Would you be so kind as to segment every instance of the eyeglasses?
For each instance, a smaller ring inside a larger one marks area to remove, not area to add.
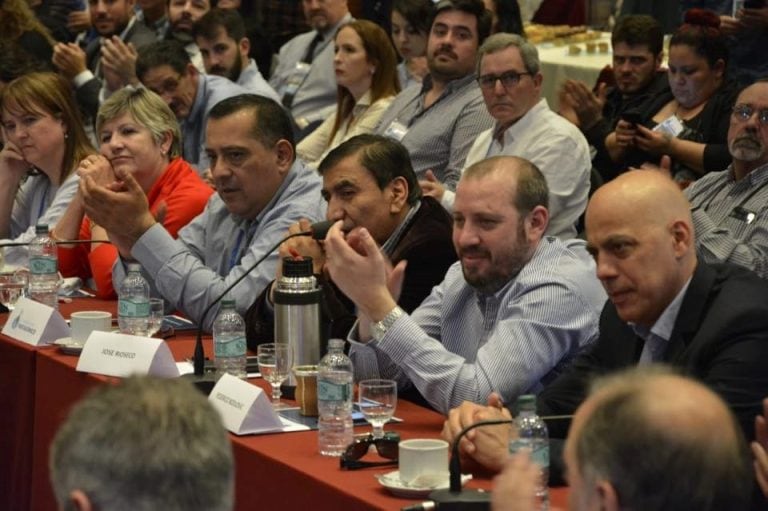
[[[515,87],[520,81],[521,77],[526,75],[533,76],[533,74],[527,72],[519,73],[515,71],[510,71],[497,75],[490,74],[480,76],[476,79],[479,85],[482,89],[490,90],[494,88],[499,79],[506,90]]]
[[[752,105],[746,104],[738,104],[733,107],[732,114],[734,119],[740,122],[745,122],[751,118],[754,113],[757,113],[757,118],[759,123],[764,126],[768,125],[768,109],[756,110]]]
[[[394,465],[397,463],[399,453],[398,446],[400,439],[399,434],[395,432],[386,432],[382,438],[374,438],[371,434],[358,438],[346,448],[340,459],[340,465],[342,469],[351,470],[363,468]],[[357,461],[367,454],[371,445],[375,445],[378,454],[382,457],[393,461],[375,462]]]

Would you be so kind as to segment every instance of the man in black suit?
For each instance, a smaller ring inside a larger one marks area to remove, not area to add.
[[[761,399],[768,394],[768,285],[749,270],[725,264],[710,265],[697,261],[693,227],[688,203],[676,185],[662,174],[651,171],[633,171],[622,175],[597,190],[587,209],[586,220],[588,247],[597,261],[597,274],[609,296],[600,320],[600,337],[593,349],[577,358],[571,368],[543,390],[538,397],[538,410],[541,415],[572,414],[585,397],[589,381],[596,376],[637,364],[660,362],[668,364],[703,383],[720,395],[733,411],[748,439],[754,439],[754,417],[761,412]],[[478,428],[462,446],[465,453],[491,468],[499,469],[505,462],[510,430],[506,428]],[[467,424],[501,415],[509,416],[496,396],[491,394],[487,408],[466,403],[452,411],[443,431],[445,437],[451,439]],[[551,438],[564,438],[568,423],[556,421],[549,425]],[[552,454],[553,474],[557,473],[559,456]]]
[[[327,219],[335,221],[342,220],[346,233],[364,227],[369,230],[394,265],[405,259],[408,263],[399,303],[404,310],[412,312],[444,277],[448,268],[457,258],[451,241],[452,219],[438,202],[430,197],[422,197],[407,151],[399,142],[378,135],[359,135],[345,142],[329,153],[318,169],[323,177],[322,197],[328,202]],[[321,243],[306,237],[297,237],[283,244],[280,249],[281,257],[312,257],[314,270],[324,288],[323,333],[332,337],[345,338],[356,319],[355,309],[351,301],[332,284],[325,274],[325,253]],[[272,342],[274,331],[270,287],[255,302],[246,315],[248,345],[252,349],[262,342]],[[309,221],[303,221],[289,228],[289,233],[309,231]]]

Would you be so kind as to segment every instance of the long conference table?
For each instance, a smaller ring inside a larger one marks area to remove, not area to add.
[[[53,511],[57,508],[49,480],[48,459],[50,446],[56,432],[71,406],[94,386],[118,382],[116,378],[76,371],[77,357],[61,353],[55,346],[35,347],[0,335],[0,490],[0,509],[14,510]],[[324,457],[317,452],[317,431],[242,436],[230,435],[236,464],[236,510],[281,508],[286,510],[301,509],[397,510],[420,501],[395,497],[379,484],[374,475],[395,469],[389,467],[342,472],[337,459]],[[444,419],[440,414],[401,399],[395,414],[404,421],[386,428],[398,431],[402,439],[438,437]],[[115,314],[116,303],[88,298],[60,305],[65,319],[75,310],[106,310]],[[193,353],[193,335],[183,334],[167,341],[176,360],[184,360]],[[466,487],[490,489],[493,483],[487,474],[476,473]],[[567,488],[556,488],[551,491],[552,505],[565,508]],[[248,380],[264,388],[269,386],[260,379]],[[0,313],[0,324],[4,324],[9,315]],[[369,427],[356,427],[356,433],[367,432]],[[207,339],[206,352],[210,354],[211,342]]]

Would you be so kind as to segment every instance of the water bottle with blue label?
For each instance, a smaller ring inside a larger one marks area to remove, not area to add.
[[[319,450],[322,455],[329,456],[341,456],[347,447],[353,440],[352,404],[353,367],[350,359],[344,352],[345,341],[341,339],[330,339],[328,345],[328,352],[318,365],[317,388],[318,410],[319,414],[318,425],[318,434]]]
[[[29,245],[29,269],[28,292],[30,298],[58,310],[58,291],[60,279],[58,271],[57,248],[55,242],[50,238],[47,224],[36,224],[36,236]]]
[[[140,336],[147,336],[149,331],[150,307],[150,290],[148,284],[141,274],[141,264],[131,263],[128,266],[128,273],[121,283],[118,293],[118,325],[121,333]]]
[[[523,395],[518,398],[517,403],[518,412],[515,421],[518,437],[510,441],[509,450],[511,454],[524,450],[528,451],[532,461],[541,468],[541,477],[537,489],[537,500],[541,510],[547,510],[549,506],[548,484],[549,470],[549,446],[548,431],[545,423],[536,413],[536,397],[532,395]]]
[[[217,380],[225,373],[242,379],[246,379],[247,347],[244,321],[237,311],[235,301],[231,299],[224,299],[213,325],[213,332],[216,375]]]

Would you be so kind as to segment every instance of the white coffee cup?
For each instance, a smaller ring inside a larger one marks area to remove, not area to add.
[[[411,483],[418,478],[424,476],[436,477],[443,476],[448,477],[448,460],[449,446],[448,442],[438,439],[412,439],[399,441],[399,476],[401,481],[405,483]]]
[[[81,311],[72,313],[70,319],[71,337],[73,341],[80,343],[85,343],[88,338],[93,331],[111,331],[112,323],[112,317],[111,313],[102,311]]]

